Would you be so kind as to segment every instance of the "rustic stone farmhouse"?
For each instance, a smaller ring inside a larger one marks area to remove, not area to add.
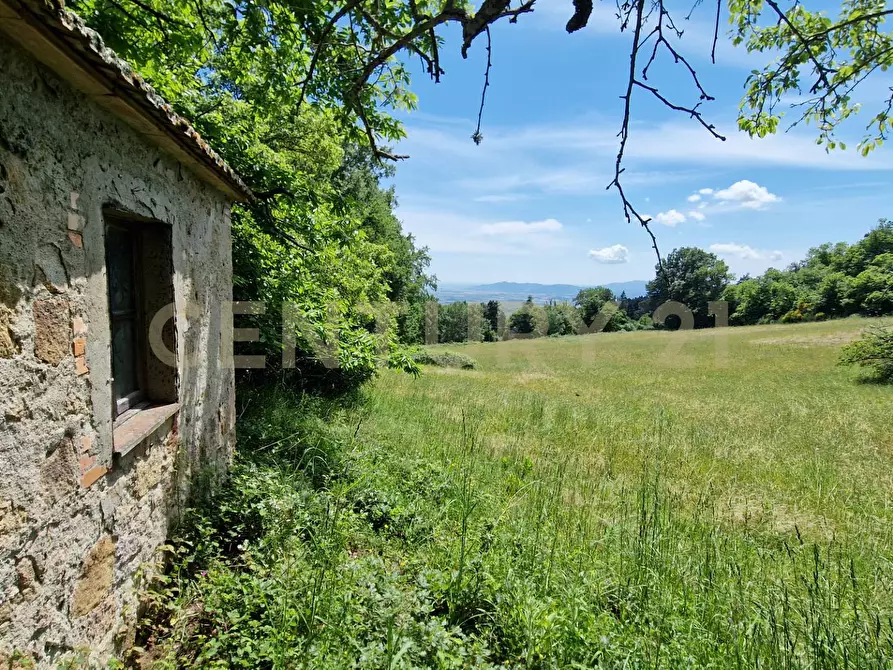
[[[0,669],[23,653],[39,667],[52,667],[68,653],[88,648],[98,660],[131,643],[139,607],[137,594],[189,492],[189,483],[225,470],[234,448],[234,372],[226,362],[231,322],[225,318],[232,293],[230,204],[252,198],[240,179],[154,91],[57,0],[0,0],[0,557]]]

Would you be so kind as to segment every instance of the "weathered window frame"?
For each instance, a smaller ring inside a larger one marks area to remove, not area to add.
[[[155,312],[175,302],[172,226],[163,222],[135,215],[111,206],[103,207],[107,303],[108,310],[110,369],[112,373],[111,406],[113,433],[113,454],[125,455],[179,410],[179,366],[166,364],[151,350],[148,329]],[[134,310],[127,314],[114,314],[111,280],[112,262],[109,255],[124,246],[115,246],[111,238],[117,228],[128,237],[132,256],[130,277],[133,287]],[[136,389],[119,398],[114,386],[114,339],[116,319],[129,319],[134,323],[133,351]],[[165,348],[176,353],[177,329],[176,316],[163,326],[161,335]]]
[[[113,231],[124,235],[130,247],[131,265],[129,277],[133,304],[132,309],[116,313],[112,295],[111,271],[108,272],[107,285],[110,332],[111,336],[110,345],[112,365],[112,411],[113,419],[117,419],[146,399],[146,345],[142,336],[146,326],[146,317],[143,307],[143,299],[145,292],[141,261],[142,249],[139,232],[140,224],[123,222],[114,215],[106,218],[106,267],[111,268],[111,257],[114,252],[120,251],[120,247],[113,247],[110,242]],[[132,331],[131,351],[130,356],[136,388],[126,395],[119,397],[116,389],[114,375],[114,361],[116,360],[115,339],[116,326],[123,322],[130,322]]]

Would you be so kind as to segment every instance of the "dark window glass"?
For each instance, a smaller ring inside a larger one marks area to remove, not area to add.
[[[137,296],[138,292],[134,262],[135,235],[126,228],[110,225],[107,229],[106,247],[109,301],[111,321],[113,392],[117,410],[122,409],[118,401],[139,393],[138,354],[137,338],[138,326]]]

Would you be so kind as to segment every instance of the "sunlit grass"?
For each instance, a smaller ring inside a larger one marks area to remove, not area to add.
[[[871,323],[855,319],[835,322],[680,333],[640,332],[431,348],[437,362],[447,350],[475,358],[476,369],[428,366],[420,379],[387,370],[349,407],[296,396],[285,389],[242,389],[238,457],[230,484],[194,517],[173,558],[173,567],[143,635],[160,667],[378,668],[527,668],[658,667],[884,668],[893,663],[893,430],[893,387],[858,382],[858,372],[836,365],[840,347]]]
[[[655,455],[655,430],[660,430],[661,475],[676,490],[704,491],[709,487],[716,503],[729,505],[732,519],[750,511],[788,531],[793,524],[822,535],[848,533],[865,538],[890,532],[893,477],[893,388],[857,383],[855,370],[836,366],[841,344],[854,339],[869,322],[849,320],[792,326],[764,326],[689,333],[624,333],[431,348],[460,351],[478,361],[478,371],[431,370],[418,381],[391,372],[378,382],[370,396],[375,406],[367,415],[379,438],[409,448],[448,452],[459,441],[463,418],[473,425],[490,458],[525,455],[538,459],[567,459],[598,480],[605,472],[614,477],[637,477],[645,456]]]
[[[882,637],[858,631],[860,606],[882,621],[893,612],[890,564],[893,554],[893,398],[892,388],[858,382],[856,371],[836,366],[841,344],[856,338],[869,321],[851,320],[790,326],[767,326],[682,333],[628,333],[432,347],[460,351],[478,361],[476,371],[430,369],[419,381],[389,372],[373,387],[362,433],[400,454],[421,454],[469,471],[480,503],[473,515],[488,524],[496,517],[516,543],[537,543],[534,554],[551,562],[515,571],[538,583],[563,575],[557,598],[568,588],[657,589],[645,606],[635,596],[627,605],[648,616],[632,625],[633,637],[647,646],[667,635],[658,619],[701,628],[705,611],[726,621],[724,631],[690,631],[676,641],[739,653],[748,661],[841,661],[848,655],[865,663],[880,647],[889,655],[889,619]],[[705,583],[705,559],[720,571]],[[771,636],[792,634],[786,643]],[[806,639],[821,634],[832,640]]]

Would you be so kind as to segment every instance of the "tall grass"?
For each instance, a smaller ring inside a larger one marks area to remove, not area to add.
[[[851,321],[800,326],[743,328],[689,335],[677,356],[664,359],[669,333],[606,335],[467,346],[479,369],[430,371],[419,380],[386,372],[361,403],[346,408],[295,399],[283,392],[266,391],[251,400],[240,424],[240,457],[230,484],[211,509],[196,511],[145,638],[160,666],[329,667],[680,667],[881,668],[893,663],[893,543],[891,539],[891,388],[854,384],[852,373],[834,365],[840,343],[856,335],[865,322]],[[727,358],[717,358],[717,335],[726,336]]]

